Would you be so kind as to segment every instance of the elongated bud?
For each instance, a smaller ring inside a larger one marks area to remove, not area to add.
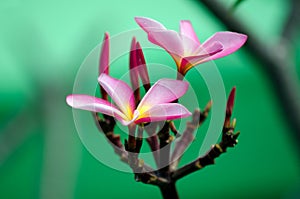
[[[108,76],[109,72],[109,50],[110,52],[109,45],[109,34],[106,32],[104,36],[104,37],[100,54],[99,65],[99,76],[103,73],[107,74]],[[100,86],[100,88],[101,94],[103,99],[107,100],[108,98],[108,96],[105,90]]]
[[[225,118],[224,127],[229,128],[230,126],[230,119],[232,114],[234,103],[236,88],[237,87],[233,87],[230,93],[227,101],[226,114]]]
[[[140,78],[141,78],[143,85],[146,91],[148,91],[150,88],[150,81],[146,64],[143,52],[139,42],[137,42],[136,44],[137,56],[136,54],[137,58],[138,70]]]
[[[139,103],[140,99],[139,78],[138,80],[138,64],[137,57],[136,40],[134,36],[131,43],[130,56],[130,61],[129,65],[130,73],[130,79],[132,87],[133,91],[134,89],[134,94],[136,106]]]
[[[233,109],[235,96],[236,88],[237,87],[233,87],[229,95],[227,103],[226,112],[226,116],[227,114],[230,118],[231,117]]]

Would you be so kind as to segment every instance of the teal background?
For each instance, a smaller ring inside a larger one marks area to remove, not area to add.
[[[112,35],[139,27],[134,22],[134,16],[148,16],[160,21],[171,29],[178,29],[179,19],[190,19],[199,37],[203,41],[215,32],[227,30],[206,8],[196,1],[185,0],[147,1],[74,1],[62,0],[45,1],[29,0],[25,1],[15,0],[1,0],[0,5],[0,198],[161,198],[157,188],[135,182],[132,174],[111,169],[94,159],[84,147],[79,138],[74,125],[71,108],[65,104],[65,96],[71,93],[76,73],[84,59],[93,48],[102,41],[103,33],[107,31]],[[234,115],[237,119],[237,129],[242,132],[236,149],[231,149],[217,160],[215,165],[186,177],[177,183],[180,198],[299,198],[300,181],[299,156],[296,149],[299,142],[292,137],[291,130],[279,106],[275,90],[259,64],[246,50],[242,49],[227,57],[215,61],[224,80],[227,94],[234,85],[237,85],[237,94]],[[263,1],[245,0],[233,14],[238,18],[267,45],[276,47],[279,42],[282,29],[290,8],[289,1],[273,0]],[[293,51],[288,56],[299,66],[299,40],[293,42]],[[192,76],[192,70],[188,76],[192,84],[199,84],[199,88],[206,88],[203,82]],[[182,161],[187,162],[195,157],[196,149],[192,147]],[[205,91],[198,102],[203,108],[210,96]],[[160,57],[163,62],[175,67],[171,59],[167,55]],[[201,129],[198,138],[192,145],[201,144]],[[234,1],[220,1],[229,7]],[[295,69],[299,81],[299,67]]]

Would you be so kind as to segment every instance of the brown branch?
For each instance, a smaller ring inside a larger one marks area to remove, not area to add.
[[[168,184],[169,184],[169,182],[166,178],[160,177],[154,173],[152,172],[146,172],[144,173],[136,173],[135,175],[135,179],[137,182],[141,182],[145,184],[156,185],[154,186],[162,187]]]
[[[160,149],[159,153],[160,163],[159,168],[160,166],[159,173],[160,175],[167,178],[169,175],[169,171],[170,153],[170,149],[173,138],[170,134],[170,130],[169,123],[168,121],[164,123],[161,129],[158,133],[158,137],[160,142]]]
[[[170,121],[169,124],[170,129],[173,133],[175,136],[180,136],[178,131],[173,121]]]
[[[161,192],[164,199],[179,199],[179,198],[175,184],[175,182],[171,182],[171,183],[159,187]]]
[[[222,141],[218,144],[213,145],[209,152],[205,155],[190,163],[173,172],[171,179],[175,181],[189,174],[199,170],[209,165],[214,164],[216,158],[220,156],[223,153],[225,153],[228,147],[233,147],[238,143],[237,139],[239,135],[239,132],[238,132],[234,134],[233,132],[234,128],[230,128],[229,130],[222,134]]]
[[[178,142],[176,143],[175,148],[172,154],[171,161],[170,170],[172,171],[176,170],[177,167],[181,158],[182,157],[184,152],[194,139],[194,133],[198,126],[199,122],[200,114],[200,110],[196,109],[193,114],[192,117],[193,118],[192,121],[187,122],[185,131],[183,133]]]
[[[205,107],[203,111],[202,110],[200,116],[199,121],[199,126],[206,120],[211,109],[212,105],[212,101],[210,100]]]
[[[172,155],[170,169],[172,171],[176,170],[177,167],[184,153],[184,152],[194,139],[194,133],[196,129],[197,128],[205,121],[208,116],[212,103],[213,102],[209,101],[204,110],[201,112],[197,108],[194,112],[192,116],[192,121],[188,122],[187,123],[186,128],[179,140],[177,142],[174,150]]]
[[[129,132],[128,141],[125,140],[125,148],[128,152],[128,163],[132,169],[135,175],[135,180],[138,181],[142,182],[146,184],[150,184],[158,186],[163,186],[168,183],[166,179],[158,176],[152,171],[148,172],[150,171],[145,170],[144,163],[143,161],[138,158],[142,144],[142,139],[143,127],[138,126],[138,136],[135,136],[136,132],[136,125],[135,124],[129,126]]]
[[[149,137],[146,140],[153,154],[154,159],[157,166],[158,168],[159,166],[159,142],[158,135],[156,133],[157,125],[159,124],[156,122],[152,122],[154,123],[148,124],[149,125],[145,126],[145,130],[147,133]]]
[[[115,126],[115,123],[114,118],[110,117],[111,116],[104,115],[104,117],[103,119],[99,117],[97,113],[92,113],[94,119],[97,127],[100,132],[104,132],[103,133],[106,137],[106,138],[109,142],[109,143],[113,148],[115,152],[120,158],[121,161],[127,164],[128,164],[128,153],[121,142],[120,135],[116,135],[113,130]],[[149,166],[150,165],[143,164],[143,172],[150,172],[154,170],[154,169]],[[139,162],[142,162],[140,159]]]
[[[124,159],[127,155],[127,153],[124,149],[124,147],[122,143],[121,142],[120,135],[118,135],[114,134],[114,128],[116,123],[113,117],[105,115],[103,115],[103,118],[100,118],[97,113],[95,113],[93,112],[92,114],[96,125],[99,131],[102,132],[103,132],[110,144],[113,148],[115,152],[115,153],[119,155],[122,161],[124,161]]]
[[[161,187],[165,186],[169,183],[167,179],[157,176],[153,169],[149,166],[145,164],[143,160],[137,158],[140,151],[142,144],[142,138],[141,134],[144,128],[139,127],[138,132],[138,138],[136,139],[132,136],[133,132],[129,132],[129,141],[132,148],[127,150],[131,150],[134,152],[127,152],[121,142],[119,135],[114,134],[115,121],[114,118],[103,114],[103,118],[100,118],[97,113],[93,113],[93,117],[98,128],[98,130],[104,134],[117,155],[118,155],[123,162],[130,165],[134,172],[136,181]],[[125,146],[129,144],[125,142]]]

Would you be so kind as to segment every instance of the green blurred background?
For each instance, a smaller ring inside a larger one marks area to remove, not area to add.
[[[189,0],[118,1],[114,0],[106,1],[94,0],[80,1],[58,0],[48,1],[26,0],[1,0],[0,5],[0,157],[0,198],[57,198],[61,199],[76,198],[160,198],[159,190],[155,187],[135,182],[132,174],[114,170],[98,162],[83,146],[76,132],[71,109],[65,104],[65,96],[71,93],[76,73],[84,59],[93,48],[102,41],[103,33],[107,31],[112,35],[139,27],[134,22],[134,16],[147,16],[160,21],[171,29],[178,29],[179,19],[190,19],[202,41],[215,32],[226,30],[225,26],[206,9],[200,2]],[[236,148],[221,156],[215,165],[188,176],[177,183],[179,194],[183,198],[300,198],[300,162],[298,146],[300,142],[293,137],[292,130],[281,110],[275,89],[259,62],[248,52],[243,49],[225,58],[215,61],[224,80],[227,94],[234,85],[238,86],[234,115],[238,120],[237,127],[242,133]],[[256,0],[244,0],[232,14],[240,20],[266,45],[279,49],[283,28],[291,10],[291,1],[273,0],[260,1]],[[290,58],[298,67],[300,62],[299,32],[292,44]],[[187,162],[196,156],[190,151],[183,161]],[[235,1],[220,1],[229,9]],[[209,97],[204,95],[199,106],[204,107]],[[294,68],[296,76],[298,82],[300,67]],[[190,79],[194,84],[199,81],[191,75]],[[175,65],[168,56],[169,65]],[[201,144],[199,138],[194,144]],[[164,62],[167,57],[160,57]]]

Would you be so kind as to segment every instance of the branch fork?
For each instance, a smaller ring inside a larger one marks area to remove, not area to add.
[[[221,141],[212,146],[210,150],[206,154],[187,164],[179,168],[178,165],[185,151],[193,141],[195,132],[207,118],[212,105],[211,100],[202,111],[196,109],[193,114],[191,121],[187,122],[185,131],[180,135],[172,121],[166,121],[164,124],[160,123],[153,123],[147,126],[138,126],[134,124],[129,126],[129,134],[124,147],[121,141],[120,136],[114,133],[115,122],[113,118],[104,114],[102,119],[97,114],[93,114],[97,125],[100,131],[102,131],[115,150],[115,153],[120,156],[121,160],[130,166],[134,174],[136,182],[158,186],[164,199],[175,199],[179,198],[175,185],[178,180],[194,172],[202,169],[207,166],[215,163],[215,159],[227,151],[228,148],[234,147],[238,143],[237,139],[241,132],[234,132],[236,124],[236,119],[231,119],[233,108],[235,93],[235,88],[233,88],[228,98],[223,128]],[[145,130],[148,135],[153,135],[146,139],[153,153],[154,158],[159,169],[156,170],[145,164],[143,160],[138,158],[143,142],[143,134]],[[170,149],[171,143],[175,140],[171,133],[172,132],[177,137],[174,150],[172,153]],[[159,131],[156,130],[159,125],[161,127]]]

